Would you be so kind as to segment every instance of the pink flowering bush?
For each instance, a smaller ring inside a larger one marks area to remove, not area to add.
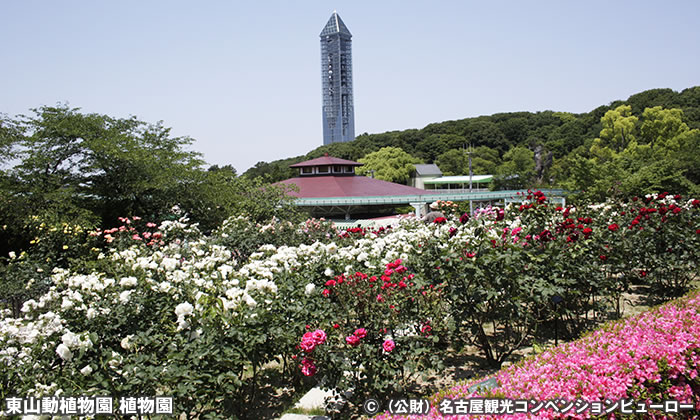
[[[137,216],[130,217],[117,217],[121,225],[107,229],[100,229],[90,232],[89,235],[103,241],[105,245],[122,249],[126,249],[135,244],[142,243],[148,246],[161,246],[165,245],[164,237],[162,232],[158,230],[158,225],[152,222],[146,221]]]
[[[553,348],[498,372],[495,376],[498,386],[487,391],[469,393],[468,388],[480,381],[473,380],[439,392],[430,398],[431,411],[428,416],[414,417],[422,419],[451,418],[466,419],[470,416],[442,416],[436,408],[443,399],[473,398],[478,397],[520,399],[543,401],[564,399],[569,402],[578,399],[590,402],[598,401],[628,399],[649,404],[674,399],[682,403],[690,403],[700,410],[700,293],[696,293],[629,319],[610,323],[576,341]],[[537,416],[519,415],[500,416],[502,418],[555,418],[564,417],[561,413],[555,414],[549,409],[538,412]],[[567,418],[591,418],[589,409],[577,415],[572,412],[566,414]],[[677,414],[673,418],[696,418],[697,412],[688,411]],[[408,418],[383,414],[375,418],[384,420]],[[663,417],[662,413],[651,410],[647,416]],[[499,416],[472,416],[481,419]]]

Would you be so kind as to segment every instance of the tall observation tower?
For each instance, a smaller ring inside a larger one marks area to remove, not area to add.
[[[351,41],[352,35],[335,10],[320,34],[321,51],[322,89],[323,145],[338,142],[344,142],[354,140],[354,116],[352,74],[352,62]]]

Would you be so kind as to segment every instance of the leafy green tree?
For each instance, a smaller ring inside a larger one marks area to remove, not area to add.
[[[467,141],[467,143],[479,146],[487,146],[503,152],[507,151],[511,144],[503,133],[496,124],[487,120],[476,120],[468,125],[463,134]]]
[[[209,173],[210,172],[216,172],[221,171],[229,173],[229,174],[234,176],[238,175],[236,170],[232,165],[228,164],[220,167],[217,165],[213,165],[208,168]]]
[[[444,175],[467,175],[469,172],[469,162],[468,155],[464,149],[451,149],[438,157],[436,163]],[[475,148],[472,154],[472,169],[473,173],[478,175],[495,174],[497,166],[501,163],[498,155],[498,151],[485,146],[480,146]]]
[[[445,176],[458,175],[462,175],[469,172],[468,157],[466,153],[463,149],[452,149],[440,155],[435,162]]]
[[[484,146],[475,147],[472,157],[472,169],[475,174],[495,174],[497,167],[502,163],[497,150]]]
[[[416,150],[416,155],[425,161],[430,162],[434,162],[443,154],[448,151],[455,142],[464,141],[464,137],[453,135],[433,134],[428,136],[424,139],[417,143],[415,150]]]
[[[262,222],[274,218],[297,221],[302,216],[299,210],[294,204],[294,197],[287,195],[291,187],[278,184],[268,185],[260,178],[250,179],[243,177],[236,177],[234,172],[225,170],[199,171],[192,173],[187,183],[182,185],[183,190],[178,203],[186,213],[190,215],[191,219],[199,222],[201,229],[205,232],[209,232],[217,228],[224,220],[233,215],[245,215],[253,221]]]
[[[609,111],[600,119],[603,127],[600,133],[600,137],[595,140],[590,152],[601,160],[608,160],[614,158],[616,153],[620,152],[627,146],[630,141],[634,141],[636,137],[636,127],[638,120],[637,116],[631,115],[631,107],[627,105],[622,105],[614,109]]]
[[[641,125],[641,138],[644,144],[650,144],[653,149],[655,145],[663,145],[668,141],[680,135],[689,130],[688,126],[683,121],[683,111],[677,108],[671,109],[664,109],[659,106],[651,108],[645,108],[643,115],[643,121]]]
[[[535,166],[534,157],[534,153],[529,149],[522,147],[515,147],[507,152],[503,157],[503,163],[496,169],[497,175],[495,182],[496,186],[500,188],[524,188],[530,184],[534,175]]]
[[[421,160],[410,155],[399,148],[391,147],[385,147],[377,151],[370,153],[358,161],[365,165],[356,169],[359,175],[370,175],[373,170],[375,178],[387,181],[405,184],[409,181],[411,174],[415,169],[414,164],[421,163]]]
[[[20,163],[10,171],[15,192],[26,199],[34,209],[52,208],[60,203],[59,209],[65,212],[66,206],[87,210],[106,222],[124,215],[140,215],[157,219],[165,209],[177,204],[182,185],[192,173],[199,170],[203,162],[198,153],[186,151],[185,147],[192,143],[192,139],[185,137],[172,137],[169,129],[159,124],[147,124],[134,118],[117,119],[97,114],[83,114],[77,109],[61,105],[54,107],[44,107],[34,110],[34,117],[22,117],[17,123],[22,135],[18,156]]]
[[[693,186],[694,191],[699,192],[700,188],[700,129],[694,129],[685,132],[674,138],[675,148],[668,147],[671,142],[667,142],[668,152],[667,160],[671,162],[675,165],[676,173],[687,178]]]
[[[27,245],[22,238],[29,235],[23,230],[31,217],[86,226],[110,226],[121,216],[138,216],[155,221],[171,218],[171,207],[178,205],[206,230],[214,227],[228,216],[242,212],[260,220],[274,216],[283,216],[283,212],[289,210],[284,193],[280,188],[265,186],[262,180],[237,179],[235,169],[229,165],[204,170],[200,154],[187,150],[193,140],[188,137],[175,137],[161,124],[149,124],[133,118],[119,119],[104,115],[82,113],[78,109],[59,105],[35,109],[32,116],[22,116],[14,120],[2,120],[0,127],[0,144],[11,145],[2,156],[10,156],[18,160],[15,165],[0,174],[0,187],[2,191],[0,224],[13,227],[4,231],[0,243],[11,249],[20,250]]]

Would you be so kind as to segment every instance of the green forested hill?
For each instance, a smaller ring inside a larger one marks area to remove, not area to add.
[[[463,146],[470,144],[475,147],[474,164],[475,173],[493,173],[504,176],[518,174],[519,186],[555,185],[578,190],[586,190],[588,194],[602,196],[616,191],[625,194],[640,194],[661,189],[685,192],[696,191],[700,182],[698,171],[700,164],[700,85],[678,92],[668,89],[653,89],[636,94],[624,101],[616,101],[583,114],[549,111],[504,113],[430,124],[424,128],[373,134],[362,134],[353,141],[318,147],[305,155],[269,163],[260,162],[243,174],[250,178],[262,177],[273,182],[295,175],[287,165],[327,154],[345,159],[358,160],[385,147],[399,148],[426,163],[437,163],[446,174],[462,174],[468,171]]]

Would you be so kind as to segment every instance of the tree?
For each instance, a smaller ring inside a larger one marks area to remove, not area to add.
[[[504,152],[508,150],[509,146],[513,144],[505,136],[496,124],[487,120],[479,120],[477,119],[468,125],[463,134],[466,139],[468,144],[473,144],[479,146],[487,146],[498,150]]]
[[[14,157],[14,150],[19,138],[19,131],[15,123],[4,115],[0,114],[0,166]]]
[[[436,163],[444,175],[467,175],[469,172],[469,162],[468,155],[465,150],[461,149],[453,149],[446,152],[439,156]],[[473,150],[472,157],[472,169],[473,173],[478,175],[495,174],[496,169],[500,162],[498,155],[498,151],[485,146],[479,146]]]
[[[501,162],[499,155],[498,150],[490,148],[486,146],[479,146],[474,149],[472,160],[472,169],[475,174],[495,174],[498,166]]]
[[[445,176],[458,175],[462,175],[469,172],[468,157],[466,153],[463,149],[452,149],[442,154],[437,158],[436,163],[437,165]]]
[[[220,167],[216,164],[211,166],[208,169],[209,172],[217,172],[221,171],[229,173],[229,174],[234,176],[238,175],[236,170],[233,166],[229,164]]]
[[[361,175],[367,175],[374,171],[374,177],[378,179],[405,184],[409,181],[411,174],[415,169],[414,164],[421,163],[421,160],[410,155],[399,148],[391,147],[385,147],[377,151],[370,153],[358,161],[365,165],[358,168],[356,172]]]
[[[639,119],[635,116],[631,115],[631,107],[628,105],[622,105],[613,110],[607,111],[601,119],[602,127],[599,138],[595,139],[593,146],[591,148],[591,153],[601,160],[608,160],[614,158],[615,154],[620,152],[627,146],[630,141],[634,141],[636,137],[636,125]]]
[[[430,162],[435,162],[440,155],[450,150],[451,144],[456,140],[463,143],[464,139],[462,137],[454,135],[434,134],[428,136],[416,144],[415,151],[416,155],[425,161]]]
[[[505,188],[514,189],[527,187],[531,182],[534,175],[535,164],[534,159],[534,153],[528,149],[523,147],[516,147],[509,150],[503,157],[503,163],[496,169],[497,176],[494,182],[500,188]]]
[[[680,135],[689,130],[688,126],[683,121],[683,111],[677,108],[671,109],[663,109],[660,105],[652,108],[645,108],[643,115],[643,122],[641,126],[641,138],[644,144],[650,144],[652,150],[655,145],[659,145],[664,146],[666,142]]]

